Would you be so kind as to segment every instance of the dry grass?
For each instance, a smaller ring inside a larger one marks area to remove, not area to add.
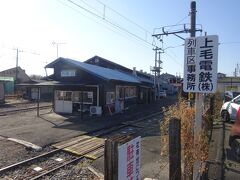
[[[208,140],[207,131],[211,128],[211,124],[212,118],[210,114],[210,111],[206,111],[206,113],[203,117],[203,122],[204,128],[201,132],[198,138],[197,137],[194,144],[193,137],[193,128],[195,116],[195,107],[188,107],[187,101],[179,98],[178,103],[170,107],[165,111],[164,116],[164,120],[161,125],[162,143],[163,147],[162,148],[162,155],[168,155],[168,141],[168,130],[169,122],[171,118],[176,118],[180,119],[181,123],[181,140],[182,154],[184,166],[184,177],[191,177],[192,173],[192,166],[195,161],[200,161],[202,165],[207,160],[208,156]],[[203,171],[206,169],[202,166],[198,171]],[[218,112],[217,108],[215,111]]]
[[[223,103],[223,100],[220,93],[218,92],[217,91],[214,95],[214,103],[213,118],[215,120],[219,120],[220,114],[220,110]]]

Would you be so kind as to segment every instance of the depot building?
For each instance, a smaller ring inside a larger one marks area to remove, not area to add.
[[[98,56],[95,56],[83,62],[61,57],[50,63],[44,68],[52,68],[54,73],[48,77],[48,81],[38,85],[44,86],[45,85],[53,87],[54,99],[54,111],[57,113],[78,113],[83,112],[91,114],[113,113],[122,112],[132,105],[140,103],[149,103],[154,100],[154,87],[152,75],[137,71],[135,68],[132,70]]]

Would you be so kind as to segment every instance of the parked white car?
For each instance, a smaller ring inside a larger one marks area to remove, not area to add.
[[[222,106],[220,113],[221,113],[221,118],[222,116],[223,120],[228,121],[234,121],[236,120],[236,116],[239,108],[240,108],[240,95],[237,96],[230,101],[229,102],[225,102]]]
[[[159,98],[164,98],[168,95],[166,95],[166,91],[164,90],[160,91],[159,92]]]

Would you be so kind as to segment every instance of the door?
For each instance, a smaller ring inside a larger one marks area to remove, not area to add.
[[[62,113],[72,113],[73,106],[72,99],[72,91],[56,91],[55,96],[55,112]]]
[[[38,92],[39,94],[39,100],[40,98],[40,89],[36,88],[32,88],[31,91],[31,99],[36,100],[38,99]]]
[[[63,113],[72,113],[73,106],[72,97],[72,91],[66,91],[65,94],[63,104]]]

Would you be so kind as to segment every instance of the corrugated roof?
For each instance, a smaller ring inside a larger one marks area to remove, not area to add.
[[[85,63],[70,59],[66,58],[60,58],[47,65],[46,68],[53,68],[54,64],[60,61],[62,61],[66,63],[68,63],[77,67],[89,73],[97,76],[103,79],[108,80],[115,80],[129,82],[136,83],[140,83],[140,81],[135,77],[119,71],[106,68],[98,66]]]
[[[147,79],[142,77],[137,76],[138,80],[140,80],[142,82],[153,84],[155,82],[151,79]]]
[[[22,83],[17,85],[20,86],[33,86],[31,87],[38,86],[64,86],[69,85],[73,86],[86,85],[84,84],[76,83],[68,82],[52,81],[47,81],[38,83],[33,84],[29,83]]]
[[[109,67],[108,65],[113,65],[112,66],[111,68],[110,66],[110,69],[119,70],[121,72],[126,73],[130,75],[134,74],[133,73],[133,70],[123,66],[115,62],[113,62],[104,58],[103,58],[99,56],[95,56],[83,62],[86,63],[91,64],[93,63],[89,63],[90,61],[95,60],[101,61],[107,64],[108,64],[107,66],[108,69]],[[152,83],[153,85],[153,80],[150,80],[149,77],[152,76],[140,71],[136,71],[138,80],[140,80],[142,82]],[[96,64],[98,66],[104,67],[102,63],[102,65]]]

